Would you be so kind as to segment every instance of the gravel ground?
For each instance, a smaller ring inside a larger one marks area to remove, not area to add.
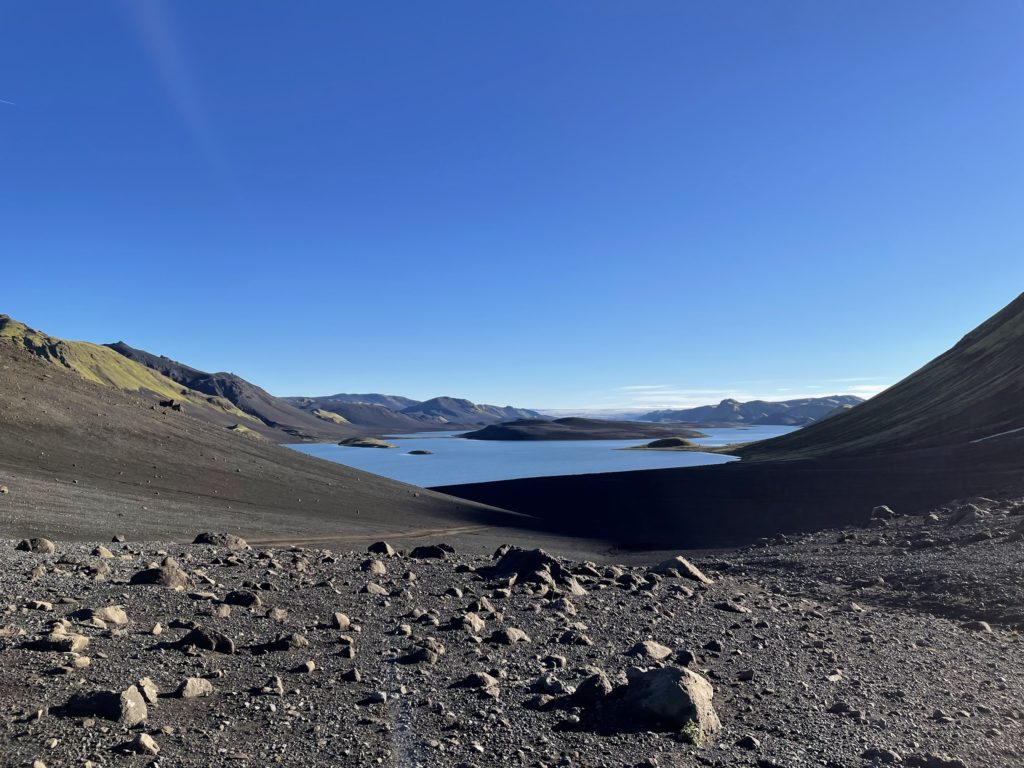
[[[87,766],[474,766],[867,766],[899,763],[937,768],[1019,766],[1024,762],[1024,647],[1019,634],[1024,538],[1015,534],[1019,500],[956,503],[925,517],[881,519],[869,527],[779,539],[693,561],[712,583],[650,567],[585,564],[516,549],[494,559],[433,549],[393,554],[302,549],[235,549],[225,536],[194,545],[56,543],[54,552],[16,550],[17,541],[0,541],[0,607],[0,752],[6,765]],[[654,706],[679,690],[650,693],[637,669],[662,680],[683,678],[693,711],[668,714]],[[713,701],[702,700],[705,681],[714,687]],[[170,585],[130,582],[160,577]]]

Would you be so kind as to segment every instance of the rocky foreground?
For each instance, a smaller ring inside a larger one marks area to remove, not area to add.
[[[976,499],[909,519],[879,508],[868,527],[775,539],[735,553],[636,567],[569,562],[536,551],[502,547],[493,558],[466,557],[441,544],[399,553],[383,542],[357,554],[314,549],[254,550],[232,535],[208,534],[187,546],[126,542],[86,545],[35,540],[0,542],[0,606],[0,750],[5,765],[88,766],[377,766],[864,766],[898,764],[931,768],[1019,766],[1024,760],[1024,647],[1015,628],[1024,623],[1024,503]]]

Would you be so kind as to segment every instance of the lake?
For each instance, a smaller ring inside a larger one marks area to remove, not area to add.
[[[288,447],[310,455],[418,486],[429,487],[530,477],[611,472],[718,464],[737,460],[733,457],[707,453],[675,451],[625,451],[617,449],[646,444],[651,439],[631,440],[542,441],[484,441],[459,438],[464,431],[454,432],[432,432],[387,436],[387,440],[399,446],[393,449],[343,447],[332,443],[293,444]],[[713,446],[767,439],[792,432],[794,427],[772,426],[700,429],[709,437],[694,439],[699,444]],[[432,455],[409,455],[409,450],[428,449]]]

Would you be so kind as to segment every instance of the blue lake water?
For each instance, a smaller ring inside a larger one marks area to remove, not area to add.
[[[492,441],[470,440],[457,437],[465,432],[426,432],[413,434],[387,436],[388,441],[398,445],[393,449],[357,448],[321,443],[296,444],[289,447],[307,454],[415,485],[429,487],[530,477],[611,472],[718,464],[736,460],[732,457],[708,453],[669,451],[624,451],[616,449],[645,444],[652,438],[637,440],[531,441]],[[778,426],[753,426],[732,428],[704,428],[700,430],[709,436],[693,440],[703,445],[715,446],[766,439],[791,432],[795,428]],[[408,455],[414,449],[430,450],[432,455]]]

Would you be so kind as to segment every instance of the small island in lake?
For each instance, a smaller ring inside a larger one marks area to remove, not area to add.
[[[617,440],[672,437],[692,438],[705,437],[703,433],[690,429],[680,429],[678,424],[658,424],[627,421],[616,421],[576,417],[568,417],[552,420],[524,419],[492,425],[461,435],[465,438],[479,440],[511,441],[546,440]]]
[[[347,447],[370,448],[396,448],[397,446],[393,444],[377,438],[369,437],[353,437],[340,441],[337,445]]]

